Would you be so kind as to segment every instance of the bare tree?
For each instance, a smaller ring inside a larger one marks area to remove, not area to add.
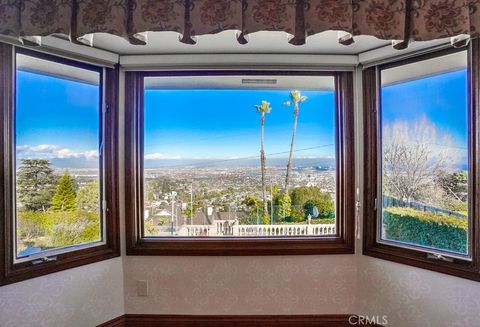
[[[383,127],[383,175],[384,189],[386,193],[405,201],[422,200],[426,197],[425,193],[433,189],[439,176],[448,171],[452,171],[454,167],[460,161],[460,152],[453,144],[451,135],[438,129],[436,125],[425,118],[421,118],[414,122],[396,121]]]

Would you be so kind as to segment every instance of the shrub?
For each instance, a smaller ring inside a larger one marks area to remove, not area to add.
[[[324,218],[320,219],[313,219],[311,220],[311,224],[335,224],[335,218]]]
[[[19,238],[27,240],[30,240],[50,234],[55,223],[55,217],[49,212],[21,211],[17,213],[17,230]]]
[[[334,203],[331,197],[328,193],[323,192],[317,187],[297,187],[291,191],[291,197],[293,210],[292,215],[299,221],[304,221],[308,214],[313,214],[313,207],[317,207],[320,216],[325,218],[334,215]]]
[[[46,212],[18,212],[17,216],[18,222],[18,234],[20,239],[24,242],[29,242],[33,246],[37,246],[42,248],[59,247],[80,243],[96,241],[100,239],[100,218],[98,212],[75,211],[73,212],[55,212],[50,211]]]
[[[468,231],[467,220],[437,213],[420,211],[410,208],[405,208],[391,207],[384,210],[383,215],[383,222],[385,226],[385,235],[387,239],[400,241],[444,250],[448,250],[463,253],[467,253],[467,235]]]
[[[147,235],[152,236],[154,236],[156,234],[156,230],[153,222],[152,219],[147,219],[145,222],[144,227],[147,232]]]
[[[261,217],[261,223],[265,225],[266,225],[270,224],[271,220],[270,219],[270,215],[268,213],[264,213]]]
[[[285,217],[290,216],[292,203],[290,196],[286,193],[281,193],[277,198],[278,213],[279,217]]]
[[[100,223],[98,214],[96,213],[78,211],[73,213],[60,213],[62,220],[54,225],[49,241],[51,247],[59,247],[83,243],[96,241],[100,240]]]

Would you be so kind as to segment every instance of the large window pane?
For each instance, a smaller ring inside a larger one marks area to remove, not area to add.
[[[102,237],[100,201],[101,194],[99,149],[101,137],[100,82],[101,72],[66,65],[21,54],[16,54],[16,99],[15,118],[16,172],[16,253],[18,258],[70,246],[100,241]]]
[[[176,236],[187,237],[223,237],[318,236],[335,234],[336,172],[336,141],[334,77],[313,76],[157,76],[145,78],[144,111],[144,235],[148,237]]]
[[[382,184],[382,210],[381,240],[396,242],[400,245],[422,247],[429,251],[447,251],[465,255],[469,253],[468,244],[468,205],[469,201],[468,182],[469,173],[468,104],[467,52],[463,51],[444,56],[382,70],[381,75],[381,114]]]

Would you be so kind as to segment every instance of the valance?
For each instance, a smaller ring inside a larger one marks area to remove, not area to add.
[[[34,41],[36,36],[45,36],[58,33],[68,35],[73,42],[79,42],[83,36],[99,32],[108,33],[123,37],[133,44],[140,45],[147,43],[147,31],[174,31],[179,33],[181,42],[195,44],[195,36],[220,32],[226,30],[238,30],[238,41],[243,44],[247,42],[249,33],[260,31],[284,31],[292,36],[289,42],[295,45],[304,45],[307,36],[330,30],[343,31],[346,37],[340,38],[341,43],[348,44],[353,42],[352,35],[370,35],[382,39],[395,40],[398,48],[406,47],[410,40],[423,41],[466,34],[476,38],[480,33],[480,0],[0,0],[0,35],[13,36],[25,41]]]

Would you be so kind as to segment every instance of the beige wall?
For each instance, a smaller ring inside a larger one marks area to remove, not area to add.
[[[308,314],[351,313],[356,311],[356,303],[357,269],[354,255],[337,256],[279,256],[255,257],[125,257],[125,304],[127,313],[230,314]],[[148,280],[150,288],[150,297],[136,297],[136,280]]]
[[[0,327],[78,327],[95,326],[100,323],[107,321],[124,313],[123,290],[123,270],[121,257],[40,277],[9,285],[0,287]]]
[[[358,271],[358,312],[362,314],[375,315],[388,315],[389,326],[400,327],[480,327],[480,283],[391,262],[363,256],[359,264]]]

